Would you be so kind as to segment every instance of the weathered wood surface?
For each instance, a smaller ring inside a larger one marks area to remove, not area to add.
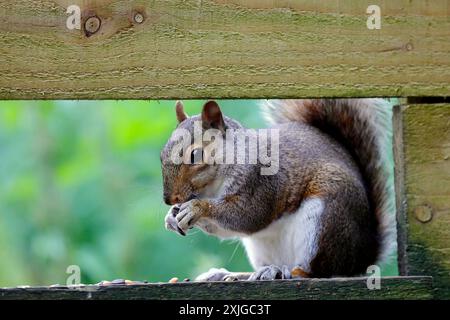
[[[88,286],[70,288],[66,287],[50,288],[46,287],[24,288],[0,288],[0,299],[132,299],[202,299],[206,300],[229,299],[253,299],[264,300],[269,299],[273,300],[280,299],[428,299],[432,298],[432,277],[387,277],[381,279],[381,288],[377,290],[368,290],[367,285],[367,278],[306,279],[300,280],[245,282],[185,283],[174,283],[152,284],[125,286],[110,286],[106,287]]]
[[[450,7],[447,0],[421,1],[422,0],[381,1],[381,30],[368,30],[366,23],[368,16],[366,9],[373,1],[332,0],[328,1],[298,0],[218,0],[212,1],[86,0],[2,0],[0,4],[0,99],[145,98],[222,98],[391,96],[444,96],[450,94]],[[68,30],[66,7],[73,4],[80,5],[82,12],[82,30]],[[88,37],[83,23],[93,15],[99,16],[101,23],[100,30]],[[135,12],[141,12],[145,20],[137,24],[133,19]]]
[[[396,109],[394,120],[397,130],[395,142],[397,202],[399,226],[399,257],[401,273],[407,275],[431,275],[437,292],[436,297],[450,299],[450,104],[433,104],[431,105],[410,105]]]

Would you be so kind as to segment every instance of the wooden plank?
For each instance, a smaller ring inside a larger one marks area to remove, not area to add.
[[[248,282],[182,283],[168,284],[170,283],[101,287],[97,286],[63,287],[52,288],[46,287],[22,288],[6,288],[0,289],[0,299],[127,299],[199,299],[203,300],[246,299],[271,300],[282,299],[428,299],[432,298],[432,277],[387,277],[381,279],[380,290],[368,290],[367,285],[367,278],[306,279],[294,280]]]
[[[450,298],[450,104],[412,105],[404,107],[397,107],[394,117],[394,122],[397,127],[395,143],[397,188],[397,210],[399,217],[399,249],[400,271],[405,275],[432,275],[436,291],[436,298]]]
[[[216,1],[178,0],[165,1],[151,0],[47,0],[43,1],[21,0],[3,0],[0,4],[0,99],[63,99],[82,98],[93,99],[114,98],[234,98],[398,96],[450,96],[450,8],[448,0],[422,1],[399,0],[381,2],[381,30],[368,30],[366,23],[368,16],[366,9],[373,1],[332,0],[328,1],[249,0]],[[82,27],[88,18],[96,15],[101,21],[100,30],[90,35],[84,27],[80,30],[69,30],[66,26],[67,15],[66,8],[72,4],[79,5],[82,11]],[[137,11],[143,14],[144,20],[140,25],[132,19]]]

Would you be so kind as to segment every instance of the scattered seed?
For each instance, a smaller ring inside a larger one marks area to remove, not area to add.
[[[123,285],[125,284],[125,280],[123,279],[116,279],[111,282],[113,285]]]

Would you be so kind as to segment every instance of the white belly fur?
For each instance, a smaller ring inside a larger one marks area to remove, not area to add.
[[[306,272],[310,272],[310,262],[317,253],[321,216],[324,210],[324,202],[319,198],[310,198],[303,201],[299,209],[294,213],[285,216],[274,222],[264,229],[250,236],[241,239],[246,249],[250,262],[255,269],[262,266],[273,265],[281,266],[285,265],[289,268],[293,268],[299,266]]]

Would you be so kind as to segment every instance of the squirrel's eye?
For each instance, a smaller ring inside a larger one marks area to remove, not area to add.
[[[195,148],[191,153],[191,164],[198,164],[202,163],[203,159],[203,152],[202,148]]]

